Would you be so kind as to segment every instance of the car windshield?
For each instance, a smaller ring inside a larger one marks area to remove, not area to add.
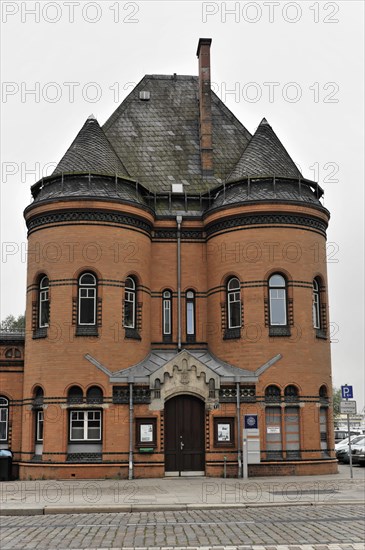
[[[355,445],[353,444],[360,445],[364,445],[365,443],[365,437],[363,436],[358,436],[351,440],[351,445]]]

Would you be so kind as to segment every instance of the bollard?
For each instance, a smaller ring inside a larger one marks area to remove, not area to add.
[[[226,464],[227,458],[228,457],[224,456],[224,478],[226,478],[227,471],[226,470]]]

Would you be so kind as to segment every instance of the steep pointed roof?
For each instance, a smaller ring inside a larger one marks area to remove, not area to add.
[[[128,173],[109,141],[105,135],[97,120],[91,115],[86,121],[69,148],[55,169],[53,175],[62,173],[83,172],[89,172],[107,175],[111,175],[128,176]]]
[[[235,181],[245,177],[264,176],[292,177],[296,179],[303,177],[294,162],[265,118],[263,118],[255,133],[246,147],[240,159],[228,178],[228,182]]]
[[[200,152],[198,78],[193,76],[175,75],[146,75],[137,85],[106,122],[103,127],[104,132],[127,169],[130,175],[151,191],[162,193],[170,192],[172,183],[184,184],[184,192],[191,193],[205,192],[223,182],[233,169],[250,139],[251,135],[222,102],[219,97],[212,92],[213,156],[213,175],[205,180],[202,175]]]

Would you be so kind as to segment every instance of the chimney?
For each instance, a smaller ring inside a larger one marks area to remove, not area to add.
[[[213,175],[213,160],[212,137],[212,120],[211,97],[210,74],[210,48],[212,39],[208,38],[200,38],[198,43],[197,56],[199,60],[199,104],[200,126],[200,141],[201,163],[203,176],[208,176]]]

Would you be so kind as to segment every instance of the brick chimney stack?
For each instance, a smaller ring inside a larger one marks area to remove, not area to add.
[[[208,38],[200,38],[198,44],[197,55],[199,62],[199,103],[200,125],[200,143],[201,161],[202,173],[206,176],[213,175],[213,159],[212,136],[212,118],[211,97],[210,74],[210,48],[212,39]]]

